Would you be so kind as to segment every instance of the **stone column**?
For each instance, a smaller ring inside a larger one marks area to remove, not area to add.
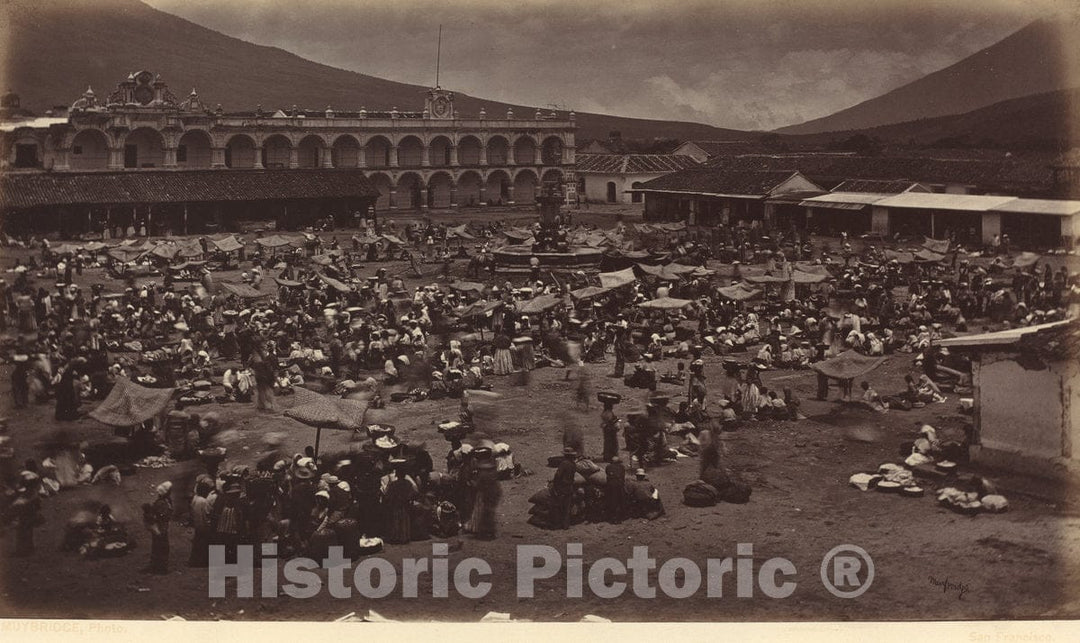
[[[396,188],[392,187],[389,192],[389,209],[393,210],[397,209],[397,192]]]
[[[320,155],[321,167],[325,169],[329,169],[334,167],[333,160],[332,148],[326,147],[324,148],[320,148]]]
[[[542,154],[542,146],[538,146],[534,148],[534,164],[540,167],[543,163]]]
[[[290,169],[295,169],[299,167],[299,151],[296,146],[292,146],[290,149],[288,167]]]
[[[450,189],[450,207],[454,208],[458,207],[457,196],[457,190],[456,185],[452,185]]]
[[[422,148],[421,167],[431,167],[430,156],[430,152],[431,150],[430,145],[426,144]]]
[[[486,189],[484,181],[482,179],[479,186],[479,194],[478,198],[480,207],[485,207],[488,205],[486,199]]]
[[[389,167],[394,168],[399,167],[398,156],[398,150],[396,146],[390,148],[390,159]]]
[[[428,196],[429,192],[427,187],[422,187],[420,190],[420,205],[419,203],[421,209],[429,209],[428,200]]]
[[[515,205],[514,196],[514,185],[511,183],[507,188],[507,205]]]
[[[109,155],[107,168],[110,170],[120,170],[124,169],[124,150],[121,146],[120,148],[109,148],[108,153]]]
[[[177,167],[177,148],[173,147],[171,148],[165,148],[164,150],[163,167],[173,169]]]
[[[458,145],[453,145],[449,147],[450,151],[450,166],[455,167],[459,166],[458,149]]]
[[[212,147],[211,164],[211,168],[217,169],[226,168],[225,159],[225,147]]]
[[[265,169],[262,161],[264,149],[262,145],[259,145],[254,148],[255,155],[254,158],[253,169]]]
[[[480,149],[479,160],[479,164],[482,166],[487,166],[488,162],[487,157],[487,149],[486,145],[481,145]]]

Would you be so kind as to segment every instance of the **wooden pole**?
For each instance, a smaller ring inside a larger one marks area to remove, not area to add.
[[[185,202],[183,206],[183,234],[186,236],[188,233],[188,204]]]
[[[314,449],[315,458],[317,459],[319,454],[320,443],[321,437],[321,427],[316,427],[316,438],[315,442]]]

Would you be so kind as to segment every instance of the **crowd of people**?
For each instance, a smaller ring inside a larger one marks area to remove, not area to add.
[[[307,453],[264,458],[255,466],[211,467],[194,481],[163,482],[143,508],[143,521],[151,537],[149,572],[167,571],[170,524],[183,514],[194,530],[190,565],[207,565],[206,545],[277,541],[289,552],[311,554],[338,543],[357,556],[368,547],[465,532],[495,538],[501,479],[516,473],[507,445],[467,438],[474,425],[468,391],[490,390],[500,382],[526,383],[528,371],[542,367],[562,368],[579,383],[578,402],[587,407],[591,391],[583,363],[610,362],[615,385],[650,390],[646,409],[615,415],[620,396],[600,396],[601,453],[590,453],[574,430],[564,436],[563,453],[552,457],[552,481],[532,499],[534,524],[565,529],[576,521],[659,517],[665,510],[647,469],[686,455],[700,458],[699,478],[734,503],[750,497],[747,485],[720,461],[715,435],[750,421],[800,421],[801,402],[790,388],[767,387],[762,372],[805,368],[849,350],[869,356],[913,353],[917,369],[883,396],[865,380],[856,399],[850,382],[841,382],[842,398],[883,412],[938,402],[970,385],[969,365],[934,344],[951,333],[1062,320],[1077,300],[1077,275],[1045,265],[1017,268],[1002,260],[974,261],[958,253],[918,262],[868,243],[856,252],[846,240],[835,253],[803,233],[761,232],[743,227],[680,234],[648,248],[691,266],[723,268],[668,278],[639,270],[633,280],[599,289],[584,271],[546,279],[501,279],[473,271],[479,282],[449,279],[412,287],[414,260],[395,275],[385,266],[369,270],[374,234],[395,239],[411,254],[443,261],[489,256],[501,226],[364,225],[349,244],[327,230],[283,251],[261,246],[233,260],[243,273],[231,283],[216,278],[209,264],[198,266],[192,281],[136,279],[127,271],[118,293],[98,283],[86,290],[74,278],[100,263],[84,252],[57,254],[46,243],[30,263],[12,265],[13,283],[0,283],[0,330],[10,331],[14,407],[53,403],[59,424],[79,419],[90,402],[104,399],[120,377],[150,388],[175,388],[182,404],[250,404],[268,413],[279,409],[274,399],[301,387],[363,398],[370,408],[410,400],[460,398],[460,416],[449,429],[445,466],[436,467],[426,447],[399,442],[390,428],[370,426],[362,448],[334,455]],[[31,459],[19,471],[5,471],[4,515],[15,524],[17,553],[28,554],[53,479]],[[79,473],[63,487],[113,479],[118,462],[82,462],[77,448],[72,451]],[[83,532],[85,542],[124,543],[106,506]],[[160,426],[118,427],[118,434],[145,439],[146,455],[165,446]],[[731,297],[725,287],[761,272],[772,277],[755,297]],[[213,446],[213,431],[197,432],[184,449],[192,456]],[[704,375],[708,356],[719,356],[723,369],[714,382]],[[799,285],[789,278],[796,267],[822,279]],[[683,400],[672,408],[661,384],[677,385]],[[473,252],[451,253],[451,244],[469,236]]]

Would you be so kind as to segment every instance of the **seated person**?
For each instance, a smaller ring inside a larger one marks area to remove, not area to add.
[[[862,381],[860,385],[863,391],[861,402],[872,410],[879,412],[886,412],[888,409],[888,404],[884,401],[876,390],[872,388],[867,381]]]

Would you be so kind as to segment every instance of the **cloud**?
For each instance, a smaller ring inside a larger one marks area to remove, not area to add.
[[[836,0],[793,3],[788,0],[591,0],[587,6],[566,0],[436,2],[432,0],[321,0],[305,3],[285,3],[278,0],[147,0],[151,5],[244,40],[280,47],[318,62],[394,80],[427,85],[434,81],[435,35],[440,23],[444,29],[441,84],[480,97],[528,105],[568,104],[574,109],[649,118],[691,120],[738,129],[767,129],[820,117],[873,97],[965,57],[1015,31],[1048,6],[1067,0],[1029,0],[1023,4],[1010,0],[877,0],[873,3]]]

